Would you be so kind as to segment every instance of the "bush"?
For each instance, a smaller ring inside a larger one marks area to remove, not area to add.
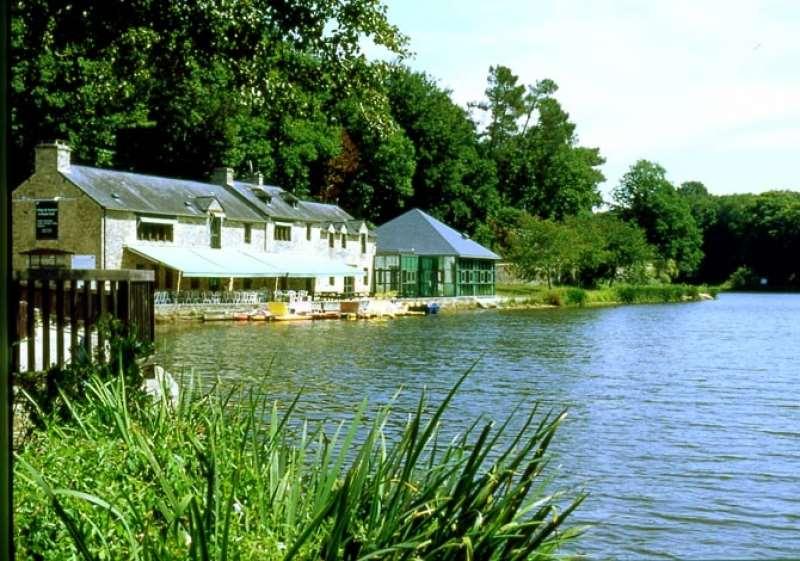
[[[758,279],[754,272],[747,266],[740,266],[730,276],[724,284],[725,288],[732,290],[744,290],[751,289],[758,286]]]
[[[585,290],[578,288],[568,288],[566,291],[566,304],[571,305],[584,306],[587,301],[587,293]]]
[[[246,397],[238,403],[219,391],[192,399],[186,390],[176,406],[164,400],[154,404],[129,402],[124,377],[105,381],[94,375],[84,385],[84,402],[65,401],[71,412],[69,421],[48,417],[44,429],[36,432],[16,464],[17,549],[21,558],[146,559],[336,560],[375,559],[546,559],[563,544],[581,531],[563,523],[584,498],[583,493],[570,500],[545,493],[547,448],[565,415],[539,415],[534,407],[517,433],[505,436],[508,422],[495,429],[491,423],[475,423],[470,431],[448,443],[439,438],[441,419],[463,377],[429,418],[424,394],[402,430],[388,443],[384,428],[394,420],[390,406],[378,411],[367,424],[364,403],[348,425],[342,425],[331,435],[293,421],[293,403],[282,416],[260,398]]]
[[[562,291],[558,289],[550,289],[545,293],[544,298],[544,302],[549,305],[559,307],[563,306],[564,302]]]

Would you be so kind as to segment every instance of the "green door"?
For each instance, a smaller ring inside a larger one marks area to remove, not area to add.
[[[419,278],[420,296],[425,297],[429,297],[438,296],[438,257],[419,257]]]

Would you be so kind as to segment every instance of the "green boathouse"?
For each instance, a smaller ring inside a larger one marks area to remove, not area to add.
[[[495,264],[500,259],[498,255],[438,220],[418,209],[414,209],[378,227],[376,231],[377,245],[374,267],[374,291],[376,295],[391,293],[403,297],[492,296],[495,292]]]

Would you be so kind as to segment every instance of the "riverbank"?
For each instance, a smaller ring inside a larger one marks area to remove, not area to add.
[[[622,285],[593,289],[584,289],[576,287],[563,286],[548,288],[542,285],[522,284],[505,284],[497,286],[497,295],[510,307],[592,307],[637,304],[648,304],[690,302],[715,299],[719,291],[714,287],[681,284],[667,285]]]
[[[476,296],[412,298],[390,300],[371,298],[356,302],[335,303],[349,308],[322,313],[296,313],[277,315],[264,304],[181,304],[158,305],[155,310],[156,320],[160,323],[216,321],[281,320],[379,319],[407,315],[423,315],[435,308],[444,312],[493,308],[500,309],[580,307],[591,307],[633,304],[672,303],[707,300],[715,298],[719,290],[713,287],[686,285],[647,285],[639,286],[623,285],[598,289],[585,289],[574,287],[558,287],[548,288],[540,285],[520,284],[497,285],[497,294],[493,296]]]

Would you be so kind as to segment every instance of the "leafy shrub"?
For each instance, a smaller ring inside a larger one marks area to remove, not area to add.
[[[747,266],[741,266],[733,272],[725,283],[725,288],[732,290],[746,290],[756,287],[758,283],[757,275]]]
[[[588,296],[586,291],[582,289],[578,288],[568,288],[566,291],[566,304],[571,305],[583,306],[587,301]]]

